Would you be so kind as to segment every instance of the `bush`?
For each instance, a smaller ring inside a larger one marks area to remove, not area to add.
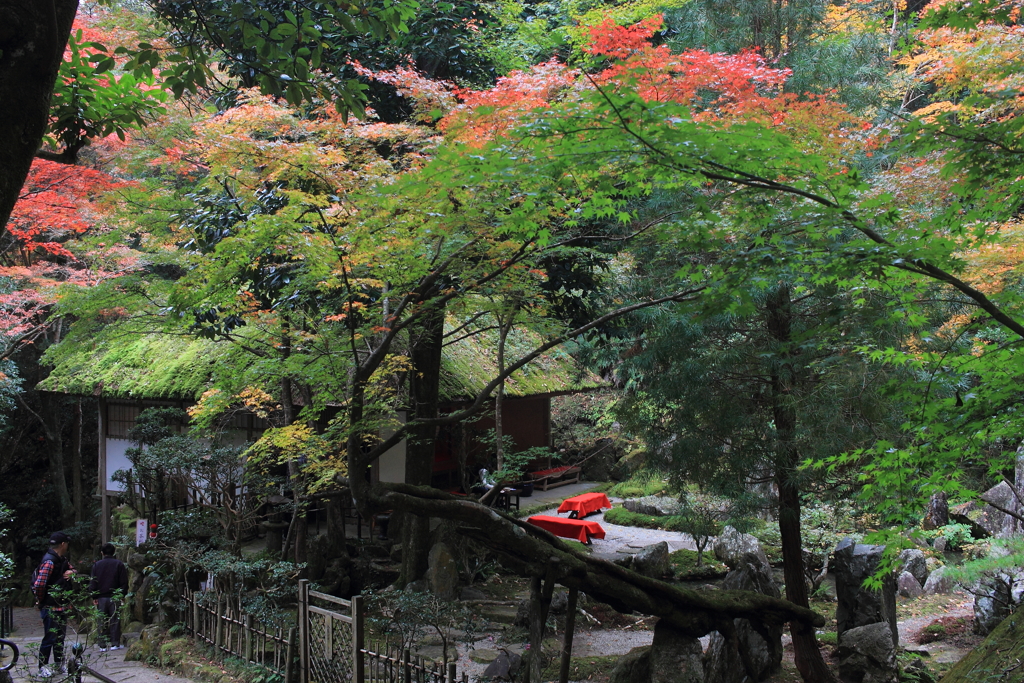
[[[974,540],[970,525],[958,523],[951,523],[940,528],[941,534],[946,541],[949,549],[958,550],[970,543]]]

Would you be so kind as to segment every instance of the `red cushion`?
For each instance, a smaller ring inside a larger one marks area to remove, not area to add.
[[[537,515],[526,519],[529,523],[544,529],[558,536],[574,539],[584,543],[590,538],[605,538],[605,532],[599,523],[544,515]]]

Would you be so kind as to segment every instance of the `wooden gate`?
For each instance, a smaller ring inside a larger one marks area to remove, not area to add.
[[[364,618],[365,604],[362,596],[354,596],[351,601],[310,590],[308,580],[299,580],[298,595],[299,660],[299,683],[456,683],[456,664],[450,662],[447,669],[410,655],[409,650],[402,653],[389,653],[380,648],[370,649],[365,646]]]

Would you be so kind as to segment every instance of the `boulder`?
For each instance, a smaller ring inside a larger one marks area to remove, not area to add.
[[[667,542],[663,541],[645,547],[633,557],[632,566],[634,570],[646,576],[660,579],[669,573],[669,550]]]
[[[644,646],[631,649],[627,654],[619,658],[610,675],[609,683],[651,683],[650,656],[651,646]]]
[[[530,600],[527,598],[519,601],[517,607],[513,625],[525,628],[529,628],[530,622]]]
[[[746,652],[755,669],[755,681],[762,681],[774,673],[780,668],[783,652],[781,639],[783,630],[781,625],[767,627],[768,639],[756,631],[747,619],[734,619],[736,642],[732,643],[718,632],[712,633],[704,658],[705,674],[705,683],[741,683],[745,679],[749,680],[743,667],[736,664],[742,660],[740,652]],[[770,572],[764,571],[763,567],[749,563],[740,568],[729,572],[722,584],[722,589],[752,591],[778,598],[781,594]]]
[[[945,552],[948,543],[944,536],[939,536],[934,539],[933,545],[933,549],[937,552]]]
[[[896,683],[898,679],[898,672],[896,660],[896,646],[892,639],[888,624],[881,622],[849,629],[840,636],[838,641],[839,657],[839,678],[844,683]]]
[[[715,557],[731,569],[735,569],[745,564],[754,564],[766,568],[770,573],[770,565],[758,539],[751,535],[742,533],[730,526],[726,526],[722,533],[714,543],[713,550]]]
[[[549,614],[560,615],[565,613],[568,607],[568,591],[554,591],[549,607]]]
[[[677,499],[669,497],[655,496],[647,496],[641,498],[624,500],[622,504],[624,508],[634,513],[653,516],[668,516],[681,514],[681,505]]]
[[[662,619],[655,626],[653,639],[649,654],[650,683],[704,683],[703,649],[698,639],[676,629]]]
[[[908,572],[916,578],[919,584],[923,584],[927,577],[928,571],[926,555],[920,549],[906,549],[900,552],[899,561],[899,569],[897,573]]]
[[[876,591],[863,588],[864,579],[875,574],[881,562],[886,547],[856,543],[849,537],[842,540],[837,546],[830,564],[830,572],[835,577],[837,600],[837,635],[841,639],[846,630],[884,621],[890,630],[893,646],[898,642],[895,601],[896,593],[895,577],[891,575],[884,578],[882,590]]]
[[[1004,574],[1000,574],[995,577],[984,580],[975,588],[974,613],[974,631],[981,635],[988,635],[1010,614],[1013,597],[1011,593],[1012,577]]]
[[[954,587],[954,582],[945,576],[947,568],[943,566],[935,569],[929,574],[924,586],[924,594],[928,595],[932,595],[951,592]]]
[[[476,588],[467,585],[460,590],[460,599],[464,601],[480,600],[484,600],[488,598],[487,594]]]
[[[431,591],[434,595],[443,600],[453,600],[457,597],[458,579],[458,570],[454,557],[445,543],[439,542],[432,547],[428,555],[428,566],[426,578]]]
[[[970,526],[973,537],[977,539],[986,538],[994,534],[989,529],[999,529],[1002,525],[1002,520],[995,517],[1001,514],[989,505],[979,505],[973,501],[958,505],[950,510],[950,521]]]
[[[983,506],[983,513],[978,521],[993,536],[999,538],[1009,538],[1017,534],[1021,529],[1020,521],[998,509],[999,508],[1016,512],[1021,506],[1012,486],[1004,480],[981,495],[981,500],[993,504]]]
[[[520,655],[513,652],[502,651],[488,666],[483,675],[486,679],[494,681],[507,681],[518,680],[518,674],[521,667],[522,659]]]
[[[941,491],[932,495],[921,527],[926,530],[933,530],[949,524],[949,510],[947,494]]]
[[[922,586],[916,577],[908,571],[903,571],[899,576],[897,580],[897,589],[898,595],[907,598],[915,599],[919,597],[923,594]]]

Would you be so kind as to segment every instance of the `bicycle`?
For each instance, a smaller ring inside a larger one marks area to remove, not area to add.
[[[17,644],[8,640],[0,639],[0,671],[9,671],[17,664],[19,657],[19,649]]]

